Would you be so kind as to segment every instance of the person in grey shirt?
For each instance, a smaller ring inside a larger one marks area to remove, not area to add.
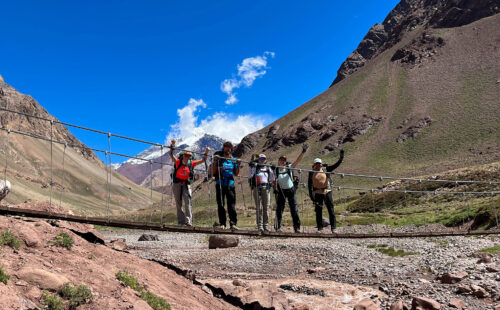
[[[250,184],[256,207],[257,227],[260,233],[261,231],[269,232],[269,218],[268,213],[270,204],[270,200],[271,187],[275,178],[273,171],[266,163],[267,158],[265,154],[260,154],[257,162],[254,161],[249,164],[249,176]]]

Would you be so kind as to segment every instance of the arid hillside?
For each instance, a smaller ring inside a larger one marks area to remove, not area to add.
[[[50,121],[8,112],[3,109],[0,113],[0,143],[1,147],[0,158],[2,165],[2,177],[10,181],[12,185],[12,191],[3,203],[16,204],[23,202],[40,201],[52,201],[53,205],[61,206],[75,213],[90,215],[95,214],[104,214],[107,208],[108,192],[109,169],[88,147],[83,144],[62,125],[54,122],[52,127]],[[135,210],[152,207],[150,190],[137,185],[112,170],[109,200],[110,214],[121,213],[126,210]],[[12,87],[4,82],[3,77],[0,81],[0,107],[51,120],[58,121],[30,96],[22,94]],[[154,193],[153,198],[154,202],[160,200],[159,194]],[[51,131],[53,140],[61,143],[50,143]],[[26,133],[32,136],[19,134],[15,131]],[[62,143],[67,143],[67,147]]]
[[[287,154],[292,160],[298,155],[302,143],[308,143],[311,147],[303,162],[307,167],[315,157],[321,157],[328,162],[335,162],[340,149],[346,150],[346,157],[340,171],[359,172],[386,175],[402,175],[411,176],[435,173],[457,168],[499,161],[500,150],[498,136],[500,125],[499,99],[500,95],[500,27],[500,14],[487,16],[495,13],[495,2],[480,1],[482,8],[471,7],[468,14],[476,17],[471,20],[465,19],[459,23],[447,23],[446,18],[455,19],[448,10],[429,16],[423,13],[432,8],[432,1],[402,1],[398,7],[400,11],[390,13],[386,21],[400,22],[400,27],[390,33],[380,34],[382,25],[374,26],[358,48],[374,49],[369,57],[363,58],[363,63],[349,71],[342,71],[343,78],[338,80],[327,90],[261,130],[246,136],[238,147],[236,154],[249,158],[251,154],[265,152],[272,161],[277,161],[279,154]],[[352,66],[352,54],[343,66]],[[378,32],[382,43],[374,44]],[[402,11],[401,5],[411,5]],[[480,11],[490,7],[487,14]]]

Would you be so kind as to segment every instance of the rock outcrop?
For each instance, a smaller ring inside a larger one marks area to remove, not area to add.
[[[389,14],[385,19],[382,24],[376,24],[372,26],[355,51],[354,50],[341,65],[337,72],[337,76],[331,85],[332,86],[355,72],[369,60],[398,43],[405,33],[409,32],[420,26],[438,28],[462,26],[483,18],[500,12],[500,6],[498,0],[478,0],[474,1],[462,0],[402,0]],[[413,53],[406,48],[397,53],[396,58],[403,59],[410,62],[418,59]]]

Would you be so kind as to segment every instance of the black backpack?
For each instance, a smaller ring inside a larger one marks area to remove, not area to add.
[[[290,162],[286,162],[285,169],[286,167],[286,172],[279,172],[280,168],[278,167],[275,168],[275,174],[277,179],[279,175],[280,174],[287,173],[291,179],[293,183],[293,187],[295,190],[298,189],[299,185],[300,182],[299,177],[294,175],[293,169],[291,169],[291,164]],[[279,187],[279,182],[278,185]]]
[[[191,184],[194,178],[194,171],[192,163],[192,160],[189,160],[187,164],[184,164],[182,160],[183,159],[179,159],[179,165],[176,167],[174,167],[174,171],[172,173],[172,178],[174,183],[178,183],[185,182],[185,184]],[[186,180],[182,180],[177,178],[177,174],[178,170],[183,166],[187,166],[188,167],[190,172],[189,174],[189,178]]]

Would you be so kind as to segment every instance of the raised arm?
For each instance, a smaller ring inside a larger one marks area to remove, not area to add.
[[[169,154],[174,164],[177,162],[177,159],[173,153],[173,151],[175,146],[176,140],[174,139],[172,139],[171,142]]]
[[[200,164],[206,162],[210,148],[208,147],[206,147],[205,152],[202,159],[197,162],[196,164]]]
[[[327,172],[331,172],[338,167],[342,163],[344,156],[344,150],[341,150],[340,153],[340,157],[338,161],[334,164],[329,166],[326,166],[326,170]]]
[[[306,144],[304,144],[302,150],[302,151],[296,160],[292,165],[292,168],[296,168],[296,167],[302,159],[304,155],[308,148],[308,145]]]

